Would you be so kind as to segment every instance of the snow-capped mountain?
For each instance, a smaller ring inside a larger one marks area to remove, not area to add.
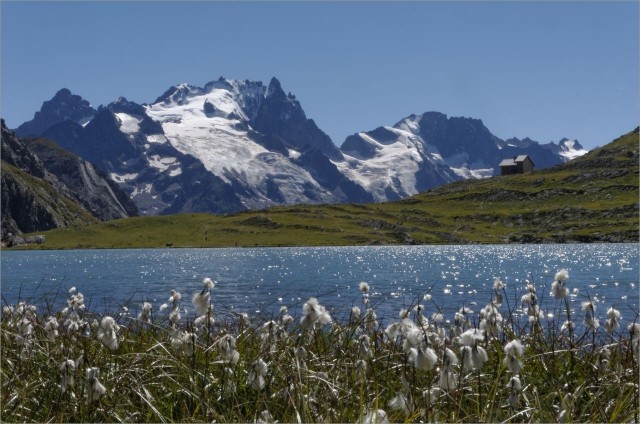
[[[530,139],[519,140],[514,138],[504,141],[493,135],[484,125],[481,120],[461,117],[450,117],[438,112],[428,112],[418,116],[411,115],[392,126],[379,127],[372,131],[357,133],[347,138],[340,148],[346,161],[336,163],[343,172],[371,192],[377,202],[402,198],[456,180],[471,178],[485,178],[499,173],[498,165],[501,160],[523,154],[529,155],[538,168],[550,167],[587,153],[577,141],[564,139],[557,143],[541,144]]]
[[[226,213],[286,204],[315,203],[367,202],[399,199],[453,181],[465,178],[481,178],[494,175],[502,158],[529,154],[538,168],[554,165],[586,153],[577,141],[564,139],[559,142],[542,145],[529,139],[502,140],[496,137],[477,119],[451,117],[435,112],[409,116],[396,124],[354,134],[346,139],[340,148],[307,117],[295,96],[284,92],[279,81],[273,78],[267,87],[259,82],[226,79],[222,77],[201,87],[185,84],[173,86],[151,104],[137,104],[122,97],[95,110],[83,99],[63,88],[32,119],[19,127],[23,134],[45,136],[102,168],[127,192],[142,214],[161,214],[181,212],[205,212]]]

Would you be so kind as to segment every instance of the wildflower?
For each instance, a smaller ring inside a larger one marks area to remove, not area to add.
[[[573,407],[575,400],[575,396],[571,393],[567,393],[562,400],[562,408],[556,422],[565,423],[566,419]]]
[[[476,329],[470,329],[461,334],[460,339],[461,344],[465,346],[475,346],[478,341],[484,340],[484,335],[482,330]]]
[[[287,314],[286,314],[282,316],[281,322],[282,326],[286,328],[286,327],[294,321],[294,319],[291,315]]]
[[[433,369],[437,361],[437,357],[435,353],[431,348],[427,347],[426,349],[418,348],[411,348],[409,352],[409,360],[413,363],[414,367],[418,369],[429,370]]]
[[[138,319],[143,322],[147,323],[151,323],[152,304],[148,302],[144,302],[141,306],[141,310],[138,316]]]
[[[253,423],[260,424],[264,424],[273,423],[274,421],[273,417],[269,412],[268,410],[264,410],[260,413],[260,417],[255,419]]]
[[[429,403],[433,404],[438,398],[438,397],[444,393],[446,393],[441,388],[436,386],[436,387],[431,388],[431,390],[427,390],[423,391],[423,397],[424,399],[429,401]]]
[[[276,341],[281,338],[284,333],[282,329],[276,321],[270,320],[261,326],[257,331],[261,340],[263,346],[268,346],[271,352],[276,352]]]
[[[608,348],[604,347],[600,352],[599,356],[598,357],[597,367],[600,372],[605,372],[608,365],[611,354],[610,350]]]
[[[569,279],[569,274],[566,269],[562,269],[556,273],[555,279],[551,287],[551,295],[558,299],[564,298],[568,295],[568,290],[565,282]]]
[[[196,327],[196,331],[200,331],[204,325],[208,322],[211,326],[215,324],[215,319],[211,316],[208,317],[208,313],[200,316],[194,320],[194,324]]]
[[[101,329],[98,336],[104,346],[113,351],[117,350],[118,346],[118,342],[117,333],[119,329],[119,326],[111,316],[105,316],[102,320],[101,325]]]
[[[599,327],[599,320],[594,317],[595,309],[596,311],[596,306],[594,302],[590,299],[581,303],[582,310],[585,311],[585,316],[584,320],[586,327],[594,330]]]
[[[365,334],[360,337],[358,341],[359,349],[359,355],[362,357],[373,357],[373,354],[370,349],[370,339],[368,335]]]
[[[409,309],[403,308],[399,311],[399,318],[402,319],[409,318],[410,314],[410,311],[408,310]]]
[[[209,278],[205,278],[203,281],[203,289],[199,292],[195,293],[192,298],[192,302],[195,308],[198,315],[204,315],[209,313],[211,307],[211,303],[210,301],[211,295],[210,291],[214,286],[213,281]]]
[[[190,357],[194,355],[196,346],[196,334],[189,332],[184,332],[182,338],[183,342],[182,349],[186,356]]]
[[[495,304],[489,303],[480,313],[481,320],[480,325],[480,329],[484,331],[487,336],[492,337],[497,337],[502,331],[502,327],[503,317],[499,312]]]
[[[435,313],[433,313],[431,318],[432,320],[433,321],[437,323],[442,323],[445,319],[443,314],[439,312]]]
[[[430,301],[432,299],[432,295],[430,294],[425,294],[423,298],[423,300],[428,301]]]
[[[605,327],[608,333],[612,333],[615,329],[620,327],[619,321],[621,317],[620,312],[612,307],[607,310],[607,315],[608,319],[605,322]]]
[[[230,363],[234,365],[238,363],[239,357],[239,353],[236,349],[236,339],[231,335],[227,334],[219,339],[215,344],[222,357],[223,361]]]
[[[517,407],[519,402],[519,394],[522,388],[520,379],[518,375],[515,375],[511,377],[507,386],[510,390],[509,402],[512,407]]]
[[[506,344],[504,348],[505,356],[503,360],[503,364],[508,367],[510,371],[514,374],[518,374],[522,367],[522,363],[518,357],[524,353],[524,348],[522,344],[519,340],[515,339],[510,342]]]
[[[187,356],[191,357],[195,352],[196,334],[184,331],[180,332],[176,332],[171,339],[171,343],[172,347],[178,351],[183,353]]]
[[[381,409],[377,409],[375,410],[371,410],[366,413],[362,419],[362,420],[357,423],[361,424],[387,424],[389,423],[387,415],[385,411]]]
[[[461,307],[458,312],[455,313],[454,319],[454,323],[457,328],[462,331],[471,327],[471,323],[469,317],[473,312],[470,308],[466,307]]]
[[[181,297],[182,297],[180,293],[173,289],[170,291],[169,303],[176,303],[181,301]]]
[[[235,377],[233,369],[226,367],[228,368],[224,368],[223,375],[223,382],[222,387],[224,393],[229,394],[235,393],[236,389]]]
[[[361,313],[361,309],[357,306],[353,306],[351,309],[350,316],[350,322],[352,323],[356,323],[359,321]]]
[[[252,363],[251,368],[248,379],[248,383],[253,390],[260,390],[264,387],[265,381],[265,377],[268,371],[268,366],[262,359],[258,359]]]
[[[561,269],[556,273],[555,278],[556,281],[564,282],[565,281],[569,278],[569,274],[567,270],[565,269]]]
[[[16,342],[21,345],[24,345],[28,343],[28,340],[33,333],[33,323],[30,317],[25,316],[18,321],[18,333],[16,336]]]
[[[505,286],[501,278],[497,277],[494,280],[493,289],[497,291],[498,290],[503,289]]]
[[[47,319],[47,320],[45,324],[44,329],[47,335],[47,337],[50,341],[54,341],[58,336],[59,335],[58,330],[59,324],[56,318],[52,316]]]
[[[366,282],[360,282],[359,285],[359,290],[363,293],[368,293],[369,289],[369,284]]]
[[[76,363],[71,359],[67,359],[60,364],[58,368],[60,372],[61,381],[60,385],[62,393],[66,393],[67,387],[74,387],[74,373],[76,369]]]
[[[368,308],[365,314],[364,318],[364,322],[365,330],[370,333],[372,333],[377,329],[378,325],[377,316],[375,312],[372,308]]]
[[[392,409],[397,410],[401,410],[404,412],[405,416],[409,416],[413,408],[410,401],[402,392],[398,392],[396,396],[388,402],[388,406]]]
[[[94,367],[95,368],[86,368],[86,375],[90,388],[87,393],[88,393],[88,403],[92,403],[94,400],[98,400],[100,397],[106,393],[106,389],[101,383],[98,379],[99,375],[99,369]]]
[[[574,327],[574,325],[572,321],[568,320],[566,321],[565,321],[561,327],[561,331],[563,331],[572,330]]]
[[[332,322],[331,316],[329,314],[323,306],[319,304],[317,298],[311,297],[308,301],[304,303],[303,308],[303,315],[301,319],[301,326],[304,328],[308,328],[318,323],[321,325],[324,325]]]
[[[448,348],[445,348],[445,353],[443,359],[443,365],[440,372],[439,378],[438,385],[441,389],[445,391],[449,391],[455,388],[458,384],[457,375],[454,371],[453,366],[457,365],[459,361],[455,353]]]

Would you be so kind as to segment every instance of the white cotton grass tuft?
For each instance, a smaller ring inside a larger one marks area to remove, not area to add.
[[[57,338],[59,334],[58,330],[59,326],[59,324],[57,320],[54,316],[50,316],[47,320],[45,324],[44,329],[47,335],[47,338],[51,341],[55,341]]]
[[[413,410],[411,402],[402,392],[398,392],[396,396],[389,401],[388,404],[389,408],[396,410],[401,410],[404,412],[405,416],[409,416]]]
[[[250,372],[248,378],[248,383],[251,389],[256,390],[260,390],[264,387],[265,383],[265,377],[268,372],[268,366],[262,359],[258,359],[251,364]]]
[[[184,354],[189,357],[193,356],[195,352],[196,346],[196,341],[197,337],[195,333],[187,332],[185,331],[175,332],[171,339],[171,344],[174,349]]]
[[[360,282],[359,285],[359,290],[363,293],[368,293],[370,288],[368,283],[366,282]]]
[[[518,374],[522,368],[522,363],[519,358],[524,352],[524,347],[520,341],[515,339],[505,345],[504,350],[505,356],[503,360],[503,364],[514,374]]]
[[[356,381],[361,382],[365,380],[367,368],[367,363],[366,361],[362,359],[358,359],[354,364]]]
[[[504,288],[505,286],[505,285],[501,278],[497,277],[494,279],[493,288],[495,290],[500,290]]]
[[[211,301],[211,294],[210,290],[214,287],[214,282],[208,277],[203,280],[203,287],[201,291],[193,294],[192,299],[192,303],[196,310],[197,315],[206,315],[210,312],[212,308]]]
[[[236,338],[228,333],[227,335],[222,336],[219,340],[215,342],[215,345],[222,358],[222,362],[228,363],[234,365],[239,361],[239,353],[236,349]]]
[[[610,334],[616,329],[620,327],[619,321],[621,317],[620,311],[611,307],[607,311],[607,319],[605,322],[605,327],[606,331]]]
[[[358,421],[358,424],[387,424],[389,423],[387,414],[384,410],[380,409],[376,409],[374,410],[370,410],[366,412],[360,421]]]
[[[561,269],[556,273],[555,278],[555,280],[558,281],[562,282],[568,280],[569,276],[569,273],[567,269]]]
[[[150,302],[143,302],[142,306],[141,304],[141,309],[138,315],[138,320],[145,323],[150,324],[151,322],[151,317],[153,306]]]
[[[350,315],[350,321],[353,323],[359,322],[361,314],[361,310],[358,306],[354,306],[351,308]]]
[[[68,359],[59,364],[58,368],[60,372],[60,386],[62,393],[66,392],[68,388],[72,388],[74,385],[74,374],[76,370],[76,363],[72,359]]]
[[[332,322],[332,319],[330,315],[323,306],[319,304],[317,298],[311,297],[308,301],[303,304],[303,312],[302,317],[300,323],[303,328],[309,328],[317,324],[322,325],[328,324]]]
[[[410,348],[409,353],[409,361],[413,364],[416,369],[429,370],[433,369],[437,361],[437,357],[433,349],[429,347],[425,349],[419,348]]]
[[[93,401],[97,400],[106,393],[106,389],[98,379],[100,373],[98,368],[92,367],[94,368],[86,368],[86,375],[90,388],[87,392],[88,400],[87,398],[88,403],[92,403]]]
[[[105,316],[101,322],[100,331],[97,338],[101,341],[104,346],[113,351],[117,350],[119,344],[118,341],[118,336],[119,326],[111,316]]]
[[[551,286],[551,295],[557,299],[565,298],[568,294],[568,290],[566,286],[566,282],[569,277],[569,272],[565,269],[561,269],[556,273],[555,278]]]
[[[365,332],[366,331],[372,333],[376,331],[378,327],[378,325],[377,316],[374,309],[372,308],[368,308],[365,313],[363,321],[364,321]]]

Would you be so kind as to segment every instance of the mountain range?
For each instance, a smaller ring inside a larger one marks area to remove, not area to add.
[[[128,214],[155,215],[190,212],[211,212],[221,214],[288,204],[365,203],[401,199],[458,180],[496,175],[501,159],[527,154],[539,169],[562,163],[587,153],[576,140],[563,139],[556,143],[542,144],[527,138],[502,140],[491,133],[478,118],[452,117],[436,112],[408,116],[394,125],[356,133],[346,138],[340,148],[307,116],[295,96],[284,91],[279,81],[274,78],[268,83],[221,78],[199,87],[183,83],[173,86],[149,104],[138,104],[121,97],[108,105],[93,108],[88,101],[63,88],[35,114],[34,118],[15,129],[16,136],[52,139],[59,146],[91,164],[119,187],[132,202],[133,207],[124,207]]]

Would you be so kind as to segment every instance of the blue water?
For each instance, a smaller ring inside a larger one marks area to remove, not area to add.
[[[233,311],[265,316],[275,313],[284,304],[295,314],[310,296],[316,296],[338,318],[346,316],[352,305],[361,305],[358,283],[365,280],[371,286],[371,297],[380,318],[395,319],[400,308],[415,305],[418,300],[424,304],[428,314],[441,308],[447,319],[452,319],[454,311],[464,304],[476,311],[490,301],[494,277],[500,277],[506,284],[507,301],[512,305],[522,295],[527,278],[536,283],[539,296],[549,298],[549,288],[555,274],[561,267],[569,270],[568,288],[580,291],[570,299],[577,304],[590,296],[598,299],[597,315],[603,319],[607,308],[614,306],[622,312],[623,318],[634,320],[638,314],[639,294],[639,244],[593,244],[561,245],[421,246],[282,248],[94,250],[36,251],[3,251],[1,258],[1,291],[3,304],[13,304],[19,300],[28,300],[44,306],[47,301],[57,308],[65,302],[67,289],[74,286],[83,293],[91,310],[98,312],[112,311],[126,304],[134,313],[143,301],[151,301],[155,308],[167,301],[171,288],[183,293],[183,304],[189,308],[191,295],[202,288],[202,279],[207,276],[217,281],[212,298],[218,314]],[[432,293],[432,302],[421,301],[425,293]]]

